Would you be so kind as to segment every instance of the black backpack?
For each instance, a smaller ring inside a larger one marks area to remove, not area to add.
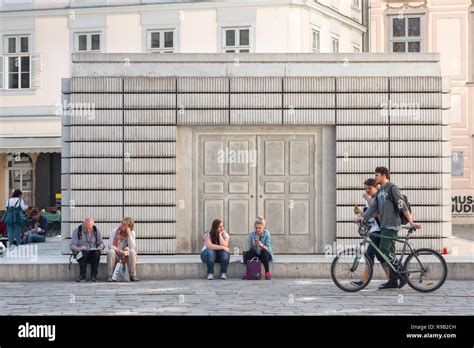
[[[395,210],[399,216],[401,221],[401,224],[404,225],[408,223],[408,220],[404,214],[403,211],[394,200],[393,197],[393,192],[392,194],[393,188],[397,185],[392,185],[391,190],[390,188],[388,197],[392,202],[395,208]],[[402,193],[401,193],[404,203],[407,207],[411,215],[412,210],[411,209],[411,205],[408,200],[407,196]]]

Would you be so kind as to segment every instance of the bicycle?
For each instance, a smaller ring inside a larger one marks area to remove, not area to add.
[[[440,288],[446,280],[448,271],[446,262],[440,253],[432,249],[426,248],[414,249],[413,244],[409,240],[411,235],[416,229],[410,226],[402,226],[402,228],[408,230],[406,237],[398,237],[394,238],[386,236],[378,235],[381,238],[387,238],[404,244],[399,259],[395,257],[393,262],[385,255],[381,251],[369,237],[371,224],[367,222],[359,223],[358,233],[364,238],[358,247],[345,249],[338,254],[333,261],[331,267],[331,277],[336,286],[345,291],[350,292],[356,292],[365,288],[371,281],[373,274],[373,263],[365,253],[365,247],[369,244],[378,252],[388,265],[398,276],[405,277],[409,286],[417,291],[426,293],[434,291]],[[407,247],[411,250],[404,262],[403,261]],[[367,271],[367,279],[363,280],[361,275]],[[356,280],[362,280],[361,284],[357,284]]]

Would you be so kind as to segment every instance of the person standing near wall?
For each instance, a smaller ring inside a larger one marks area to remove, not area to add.
[[[15,236],[16,245],[19,246],[22,244],[21,231],[24,226],[26,219],[24,212],[28,207],[25,203],[22,198],[22,192],[16,188],[13,192],[10,198],[5,202],[6,210],[4,214],[3,221],[7,227],[8,243],[8,247],[13,247],[13,239]]]

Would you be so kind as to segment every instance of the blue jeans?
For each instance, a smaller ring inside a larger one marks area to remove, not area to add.
[[[205,249],[201,254],[201,258],[202,262],[207,264],[207,274],[214,274],[214,265],[216,262],[221,264],[221,273],[227,273],[227,270],[230,259],[230,254],[223,250],[217,250]]]
[[[26,237],[25,235],[23,242],[24,244],[31,243],[38,243],[45,242],[46,238],[47,237],[43,234],[32,234],[30,231]]]
[[[373,265],[375,257],[382,263],[384,263],[385,262],[381,255],[375,250],[373,246],[369,244],[366,251],[366,254],[370,260]],[[380,239],[381,241],[380,235],[380,231],[375,231],[369,234],[369,238],[373,241],[378,248],[380,248]]]
[[[13,246],[13,239],[15,235],[15,237],[17,246],[21,245],[22,244],[21,233],[21,229],[22,229],[21,225],[13,224],[14,225],[7,224],[8,246]]]

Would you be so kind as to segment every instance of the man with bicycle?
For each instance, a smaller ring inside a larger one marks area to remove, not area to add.
[[[421,225],[415,223],[398,187],[390,181],[390,173],[388,169],[384,167],[377,167],[375,170],[375,179],[380,188],[368,209],[357,219],[361,222],[370,218],[376,213],[378,213],[381,231],[380,249],[391,261],[396,268],[398,262],[395,252],[395,241],[388,238],[396,238],[401,225],[401,220],[398,211],[401,210],[411,226],[417,229],[421,228]],[[406,277],[401,278],[399,285],[398,280],[398,276],[385,261],[381,264],[386,272],[389,271],[389,282],[380,285],[379,289],[383,289],[402,288],[406,283]]]

